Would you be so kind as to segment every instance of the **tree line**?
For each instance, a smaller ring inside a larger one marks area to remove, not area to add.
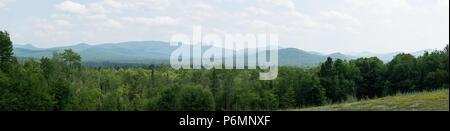
[[[449,57],[448,44],[444,49],[425,53],[421,56],[416,58],[410,54],[398,54],[392,61],[385,63],[376,57],[355,59],[349,61],[329,58],[319,66],[310,68],[280,66],[278,78],[272,81],[259,81],[259,70],[221,70],[217,69],[207,70],[175,70],[165,65],[152,65],[126,68],[120,67],[97,67],[82,65],[80,56],[70,49],[60,52],[54,52],[53,57],[49,58],[44,57],[40,60],[26,59],[19,59],[13,56],[12,43],[7,32],[0,31],[0,111],[147,111],[208,111],[253,110],[272,110],[318,106],[330,103],[337,103],[351,99],[364,99],[388,96],[401,92],[411,92],[429,90],[435,90],[441,88],[449,88]]]

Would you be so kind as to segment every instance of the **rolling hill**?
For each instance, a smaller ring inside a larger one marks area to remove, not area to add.
[[[168,63],[172,52],[179,47],[170,46],[168,42],[152,41],[141,41],[139,42],[106,43],[105,44],[91,45],[83,43],[71,46],[58,47],[52,48],[37,48],[30,44],[22,45],[14,45],[14,53],[17,57],[39,59],[43,57],[51,57],[54,51],[62,51],[65,49],[71,49],[75,52],[80,54],[83,62],[98,63],[102,63],[106,62],[111,63],[124,63],[147,64],[155,64]],[[347,60],[356,59],[354,58],[376,56],[386,62],[391,60],[398,52],[386,54],[381,54],[365,53],[349,55],[340,53],[324,54],[317,52],[312,52],[305,51],[295,48],[279,48],[279,65],[286,66],[315,66],[325,61],[327,57],[337,58]],[[238,54],[243,53],[247,53],[247,49],[235,51]],[[209,46],[210,47],[202,47],[202,52],[204,52],[210,48],[217,48]],[[424,53],[421,51],[414,54]]]
[[[449,89],[442,89],[436,91],[426,92],[428,91],[415,93],[397,94],[396,96],[392,96],[381,98],[369,100],[364,100],[356,102],[345,102],[341,104],[326,105],[326,106],[298,109],[292,111],[449,111]]]
[[[170,47],[167,43],[150,41],[148,42],[129,42],[114,44],[111,43],[107,44],[96,45],[80,44],[72,46],[60,47],[45,49],[35,50],[27,48],[21,48],[21,46],[14,47],[14,52],[17,57],[37,58],[46,57],[51,57],[53,51],[61,51],[65,49],[71,49],[82,56],[83,61],[92,62],[102,62],[106,61],[113,62],[149,61],[156,60],[168,60],[171,53],[177,47]]]
[[[65,49],[71,49],[75,52],[81,55],[83,62],[92,62],[101,63],[105,62],[118,63],[141,63],[143,64],[159,62],[167,63],[169,60],[172,52],[178,48],[169,46],[170,43],[154,41],[145,41],[141,42],[133,42],[113,43],[109,43],[96,45],[80,44],[71,46],[59,47],[45,49],[37,48],[29,44],[25,45],[14,45],[14,54],[18,57],[39,59],[43,57],[51,57],[54,51],[62,51]],[[288,48],[284,49],[279,49],[279,55],[280,61],[280,65],[293,66],[307,66],[316,65],[326,60],[326,56],[311,53],[294,48]],[[215,47],[202,47],[202,52],[203,52],[210,48],[217,48]],[[243,53],[247,53],[246,50],[240,50],[235,52],[238,54]]]

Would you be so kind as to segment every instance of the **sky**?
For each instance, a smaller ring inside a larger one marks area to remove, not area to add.
[[[191,35],[193,26],[202,25],[204,34],[213,33],[222,36],[227,33],[232,34],[238,33],[243,34],[274,33],[279,34],[279,45],[286,48],[291,47],[309,51],[315,51],[323,53],[346,52],[362,52],[385,53],[398,51],[411,52],[426,49],[442,49],[449,41],[449,0],[44,0],[0,0],[0,30],[6,30],[11,34],[11,38],[14,44],[31,44],[37,47],[45,48],[72,45],[80,43],[87,43],[92,45],[106,43],[115,43],[129,41],[169,41],[172,36],[178,33]]]

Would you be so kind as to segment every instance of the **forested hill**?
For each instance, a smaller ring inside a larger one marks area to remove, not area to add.
[[[62,51],[65,49],[71,49],[82,56],[83,62],[88,63],[127,63],[150,64],[167,64],[173,51],[179,47],[171,47],[169,43],[153,41],[147,41],[145,42],[129,42],[110,44],[91,45],[85,44],[80,44],[73,46],[61,47],[45,49],[37,48],[29,44],[16,46],[14,48],[14,52],[17,57],[39,59],[43,57],[51,57],[54,51]],[[316,65],[326,60],[327,56],[323,55],[314,54],[294,48],[288,48],[286,49],[280,49],[279,52],[280,61],[280,65],[298,66],[305,66]],[[216,48],[214,47],[202,47],[203,51],[210,48]],[[237,52],[242,53],[243,49]]]
[[[386,63],[375,57],[358,59],[347,61],[340,59],[333,59],[329,57],[319,66],[308,68],[281,66],[276,79],[271,81],[263,81],[259,79],[260,70],[223,70],[217,69],[183,70],[185,69],[175,70],[165,65],[160,65],[136,67],[100,68],[81,65],[82,57],[73,51],[91,46],[85,44],[58,52],[52,53],[52,57],[45,57],[38,60],[18,59],[12,55],[13,47],[7,32],[0,31],[0,72],[0,111],[158,111],[222,111],[263,110],[275,110],[319,106],[329,103],[341,103],[345,101],[378,98],[394,95],[398,93],[429,91],[449,88],[449,49],[448,45],[442,50],[424,53],[419,57],[402,53],[395,56],[391,61]],[[301,56],[295,53],[279,54],[284,55]],[[425,96],[424,102],[430,103],[429,98]],[[295,49],[283,49],[295,52]]]
[[[168,43],[150,41],[152,42],[128,42],[116,44],[106,44],[96,45],[80,44],[72,46],[61,47],[45,49],[33,48],[29,46],[25,46],[26,48],[22,48],[23,46],[14,46],[14,52],[17,57],[35,58],[39,59],[43,56],[48,57],[52,56],[53,51],[62,51],[65,49],[71,49],[82,56],[84,62],[106,62],[106,61],[119,63],[120,62],[136,62],[157,60],[168,59],[172,51],[176,49],[176,47],[170,47]]]
[[[178,47],[170,47],[168,42],[150,41],[143,41],[141,42],[110,43],[95,45],[90,45],[82,43],[77,45],[44,49],[35,47],[31,44],[21,45],[14,45],[14,53],[16,57],[25,58],[30,58],[39,59],[43,57],[51,57],[54,51],[62,52],[65,49],[71,49],[75,52],[81,55],[83,59],[83,63],[102,65],[105,63],[113,63],[117,64],[122,63],[147,64],[168,64],[171,53]],[[343,53],[324,54],[304,51],[296,48],[281,48],[279,51],[280,65],[285,66],[315,66],[325,61],[328,56],[337,59],[343,59],[348,60],[360,57],[366,57],[379,56],[380,59],[385,62],[389,61],[398,53],[384,54],[372,54],[372,56],[366,56],[371,53],[364,53],[365,56],[357,56],[342,54]],[[211,47],[203,47],[203,52]],[[423,54],[423,52],[415,53],[418,54]]]

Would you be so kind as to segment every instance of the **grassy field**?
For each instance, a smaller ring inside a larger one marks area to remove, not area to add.
[[[412,93],[402,94],[397,94],[399,95],[369,100],[362,100],[362,101],[346,103],[329,105],[325,106],[300,109],[289,110],[292,111],[449,111],[449,89],[426,92]]]

